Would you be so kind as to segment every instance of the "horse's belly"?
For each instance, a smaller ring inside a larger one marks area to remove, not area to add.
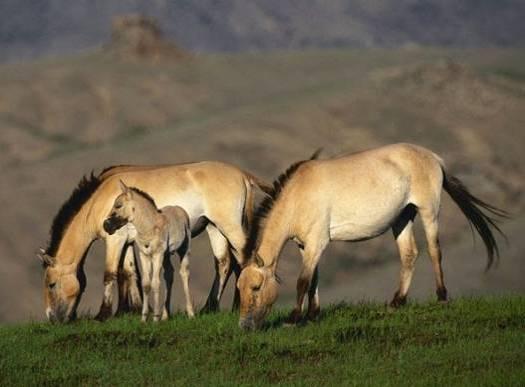
[[[351,221],[347,221],[334,225],[330,227],[330,239],[334,240],[355,241],[369,239],[382,234],[391,226],[391,222],[383,222],[371,224],[359,224]]]
[[[179,192],[175,194],[167,195],[159,199],[155,198],[158,203],[157,204],[159,208],[167,206],[179,206],[183,208],[189,216],[190,226],[192,229],[202,216],[205,216],[203,203],[203,199],[198,193],[190,191],[186,191],[184,192]]]
[[[400,200],[396,203],[387,205],[379,203],[375,206],[358,207],[342,209],[332,212],[330,224],[330,236],[331,240],[339,240],[354,241],[368,239],[378,236],[388,230],[392,225],[406,205],[407,204]]]

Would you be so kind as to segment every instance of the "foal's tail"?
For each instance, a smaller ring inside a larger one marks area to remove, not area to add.
[[[469,222],[469,224],[475,228],[482,239],[485,245],[487,253],[487,270],[493,265],[494,258],[499,259],[499,249],[496,240],[492,231],[495,230],[505,238],[505,236],[497,224],[500,219],[509,217],[508,213],[491,205],[472,195],[466,187],[458,178],[451,175],[447,175],[443,168],[443,188],[450,196],[459,207]]]

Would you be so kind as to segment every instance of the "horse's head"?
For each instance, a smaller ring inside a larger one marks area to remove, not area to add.
[[[44,267],[44,298],[47,318],[53,322],[68,322],[73,316],[74,311],[81,292],[81,287],[77,275],[77,271],[75,265],[71,264],[67,265],[63,265],[56,263],[56,259],[48,255],[42,249],[41,254],[38,255],[42,262]]]
[[[269,267],[265,267],[261,259],[257,257],[254,262],[245,267],[240,274],[237,285],[240,292],[240,315],[239,326],[244,329],[259,329],[262,325],[277,298],[278,288],[278,283],[274,271]]]
[[[128,223],[133,221],[135,211],[135,207],[133,197],[133,191],[120,180],[120,186],[122,193],[115,198],[112,208],[108,216],[103,223],[103,227],[106,232],[111,235],[115,233],[119,229]]]

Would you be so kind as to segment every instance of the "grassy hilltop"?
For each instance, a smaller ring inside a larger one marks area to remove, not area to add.
[[[319,322],[293,328],[281,327],[284,311],[273,313],[266,331],[242,333],[237,326],[238,315],[229,313],[200,316],[191,321],[180,314],[170,321],[157,324],[142,324],[137,316],[114,319],[103,324],[88,320],[83,320],[64,326],[36,323],[0,327],[0,385],[96,385],[265,385],[275,383],[293,385],[523,385],[525,378],[525,298],[521,297],[457,299],[445,306],[434,303],[413,304],[391,313],[381,304],[333,305],[324,311]]]

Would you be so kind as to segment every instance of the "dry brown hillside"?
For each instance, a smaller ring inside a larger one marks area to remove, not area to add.
[[[514,217],[502,226],[509,238],[508,246],[502,242],[502,257],[498,268],[484,275],[485,259],[481,241],[473,245],[469,226],[448,198],[444,200],[442,216],[442,241],[445,257],[445,275],[452,295],[518,291],[525,291],[523,252],[524,201],[525,129],[525,52],[508,50],[481,50],[459,51],[431,49],[395,50],[359,50],[164,57],[160,55],[154,60],[131,59],[108,53],[108,47],[78,56],[0,67],[0,156],[2,217],[0,223],[0,320],[7,321],[42,317],[41,269],[35,257],[36,249],[45,243],[52,218],[83,174],[116,163],[165,163],[211,159],[229,161],[270,181],[289,165],[322,145],[325,157],[404,140],[429,147],[441,155],[452,172],[465,180],[475,193],[494,205],[508,209]],[[375,240],[358,244],[336,243],[327,251],[321,265],[321,297],[323,302],[368,299],[388,300],[397,285],[397,257],[391,235],[385,235]],[[212,281],[212,260],[205,236],[196,239],[192,264],[192,284],[197,304],[202,304]],[[80,310],[96,310],[101,294],[103,257],[101,244],[95,244],[87,260],[88,288]],[[298,260],[297,250],[290,245],[283,254],[280,271],[284,279],[282,303],[289,304],[294,291]],[[432,297],[433,282],[421,240],[422,253],[415,276],[412,295]],[[180,300],[179,287],[175,299]]]

